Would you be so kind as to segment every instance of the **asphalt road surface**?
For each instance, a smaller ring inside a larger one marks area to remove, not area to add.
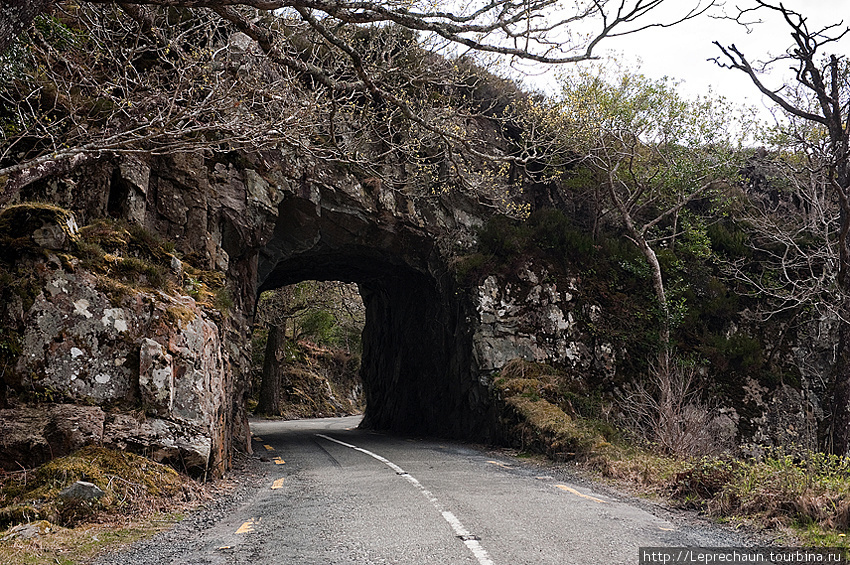
[[[640,546],[739,546],[743,541],[723,529],[697,525],[634,500],[563,479],[567,475],[491,452],[452,442],[406,439],[355,429],[359,418],[335,418],[316,420],[253,422],[254,448],[268,459],[260,484],[247,490],[241,501],[182,534],[178,532],[101,561],[105,563],[202,564],[270,564],[337,565],[360,564],[425,565],[594,565],[637,564]]]

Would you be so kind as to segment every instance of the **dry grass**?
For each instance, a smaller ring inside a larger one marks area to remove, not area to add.
[[[196,268],[185,258],[181,261],[182,273],[176,273],[171,266],[176,257],[173,242],[167,241],[137,225],[107,220],[99,220],[80,229],[80,234],[71,253],[80,260],[82,266],[104,279],[99,285],[103,291],[116,293],[120,297],[145,289],[156,289],[172,294],[184,294],[192,297],[201,307],[226,313],[232,305],[227,291],[224,273]]]
[[[173,513],[153,513],[137,515],[133,517],[117,517],[97,523],[89,523],[70,529],[50,524],[43,528],[43,533],[30,539],[15,537],[5,539],[10,532],[0,533],[0,563],[12,565],[76,565],[89,562],[100,553],[120,547],[151,536],[170,527],[184,516],[180,512]]]
[[[199,487],[170,468],[137,455],[93,446],[88,446],[70,455],[55,459],[34,470],[4,474],[0,480],[0,528],[43,519],[62,526],[73,526],[84,521],[94,521],[124,515],[168,511],[176,504],[198,497]],[[95,501],[64,500],[58,496],[60,491],[79,480],[95,483],[106,494]]]
[[[799,543],[812,546],[850,548],[850,459],[817,453],[793,457],[770,451],[762,459],[708,458],[684,458],[654,453],[642,448],[616,445],[585,467],[638,494],[652,495],[677,507],[693,510],[722,521],[731,520],[755,527],[779,530],[799,539]]]
[[[502,418],[507,437],[518,448],[545,454],[555,460],[574,459],[586,469],[639,495],[649,495],[679,507],[695,510],[719,520],[732,520],[763,528],[780,528],[809,546],[850,548],[850,458],[816,453],[788,455],[780,450],[768,450],[758,459],[738,459],[728,455],[695,457],[647,443],[635,444],[624,439],[635,435],[611,433],[610,425],[576,415],[565,401],[562,378],[553,370],[543,365],[516,360],[508,364],[493,385],[503,404]]]
[[[0,527],[8,527],[5,532],[0,532],[0,563],[43,565],[84,563],[103,551],[150,536],[169,527],[183,517],[182,513],[209,498],[203,487],[170,468],[133,454],[90,446],[71,455],[56,459],[36,469],[0,475]],[[77,480],[92,482],[105,491],[105,495],[94,502],[64,501],[57,496],[60,491]],[[39,534],[24,538],[15,527],[18,523],[36,526]]]
[[[496,391],[503,403],[502,423],[505,434],[513,444],[523,450],[539,451],[555,459],[591,459],[611,447],[606,438],[586,421],[574,417],[574,412],[568,402],[558,402],[561,396],[558,383],[558,375],[546,371],[547,367],[520,360],[512,360],[502,371],[499,378],[494,383]],[[569,415],[564,407],[571,411]]]

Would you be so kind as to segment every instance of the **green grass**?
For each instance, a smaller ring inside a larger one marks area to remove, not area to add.
[[[768,450],[761,459],[713,458],[688,459],[658,455],[648,449],[632,446],[629,450],[617,445],[592,462],[591,468],[603,476],[640,493],[653,495],[676,507],[693,510],[723,522],[746,523],[759,529],[768,528],[783,532],[799,540],[805,546],[850,548],[850,475],[847,471],[850,459],[817,453],[788,455]]]

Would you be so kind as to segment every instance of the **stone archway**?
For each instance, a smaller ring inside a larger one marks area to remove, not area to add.
[[[362,375],[368,403],[365,426],[408,433],[438,435],[487,441],[498,438],[498,424],[485,376],[497,368],[485,354],[496,337],[475,338],[480,325],[476,289],[462,289],[447,264],[474,246],[473,229],[494,211],[476,196],[458,191],[427,195],[358,177],[337,167],[276,153],[215,158],[193,153],[157,157],[148,161],[105,161],[62,180],[25,188],[20,199],[56,203],[54,225],[32,227],[61,229],[70,213],[81,226],[114,215],[145,237],[172,245],[157,255],[157,270],[172,284],[164,291],[141,287],[125,293],[71,257],[71,234],[54,250],[33,239],[35,252],[15,265],[30,272],[27,303],[16,297],[0,307],[0,323],[11,330],[21,352],[2,364],[7,402],[0,394],[0,426],[6,438],[16,437],[0,467],[34,466],[90,442],[151,455],[159,461],[172,461],[196,474],[220,475],[228,470],[233,449],[250,448],[246,396],[251,362],[249,333],[258,292],[309,278],[358,282],[367,308]],[[227,299],[221,308],[203,302],[195,287],[203,271]],[[59,402],[28,402],[26,391],[54,395]],[[130,242],[121,223],[119,241]]]
[[[436,238],[427,230],[385,217],[379,222],[362,214],[363,210],[342,206],[332,201],[322,201],[294,196],[281,201],[274,234],[260,253],[258,269],[258,293],[305,280],[336,280],[358,283],[366,308],[366,323],[363,334],[363,361],[361,371],[367,402],[363,425],[372,428],[412,434],[426,434],[486,440],[495,437],[495,422],[486,387],[480,384],[473,369],[472,346],[473,333],[471,304],[457,286],[443,263]]]

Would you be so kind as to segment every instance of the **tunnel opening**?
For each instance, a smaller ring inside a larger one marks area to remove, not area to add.
[[[259,256],[257,294],[308,280],[356,283],[365,309],[360,372],[365,398],[365,408],[361,427],[413,435],[426,435],[492,441],[496,438],[497,425],[486,384],[479,381],[472,354],[473,316],[471,301],[442,262],[437,240],[425,230],[399,222],[381,222],[329,202],[316,203],[306,198],[291,198],[281,203],[274,235]]]
[[[362,355],[362,333],[365,322],[365,307],[356,284],[333,281],[304,281],[261,293],[257,306],[252,335],[252,355],[249,409],[255,416],[282,417],[286,419],[345,416],[362,414],[365,404],[360,370]]]

